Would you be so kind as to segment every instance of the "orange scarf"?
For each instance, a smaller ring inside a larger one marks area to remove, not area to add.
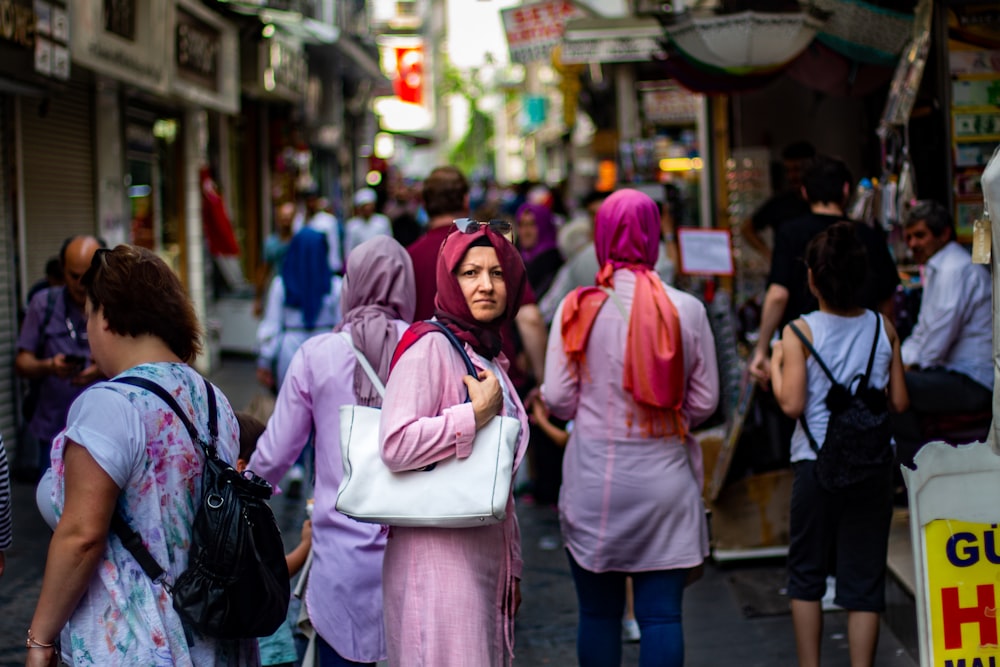
[[[632,271],[636,278],[634,297],[629,322],[624,361],[623,388],[631,394],[639,409],[640,427],[645,436],[674,435],[683,438],[687,432],[681,413],[686,385],[680,324],[678,313],[657,274],[646,266],[637,264],[624,267]],[[613,288],[614,265],[608,261],[597,275],[597,287],[578,288],[567,297],[562,310],[562,330],[563,348],[572,367],[578,371],[586,367],[586,353],[590,333],[598,313],[609,296],[601,287]],[[634,415],[629,414],[627,423],[631,429]]]

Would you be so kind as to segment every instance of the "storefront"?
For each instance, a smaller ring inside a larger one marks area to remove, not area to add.
[[[77,80],[71,78],[68,43],[70,32],[69,14],[65,2],[50,2],[36,5],[29,0],[0,0],[0,427],[6,447],[16,447],[19,393],[13,368],[18,330],[18,315],[29,284],[44,274],[44,260],[56,253],[63,238],[52,244],[56,218],[67,215],[66,228],[94,228],[92,189],[76,171],[91,153],[75,140],[76,127],[70,114],[87,114],[87,100]],[[66,198],[52,205],[44,201],[43,192],[53,201],[56,188],[66,188]],[[67,140],[66,145],[57,143],[59,137]],[[65,171],[65,179],[56,177]]]

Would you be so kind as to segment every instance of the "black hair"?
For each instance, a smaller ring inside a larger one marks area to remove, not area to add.
[[[832,225],[812,239],[806,248],[805,257],[806,266],[812,271],[813,283],[820,296],[832,307],[838,309],[848,309],[861,305],[861,289],[864,284],[867,272],[867,251],[857,232],[857,223],[845,220]]]
[[[247,463],[256,449],[257,442],[266,428],[264,423],[252,415],[247,412],[240,411],[236,411],[235,414],[239,427],[239,452],[238,457]]]
[[[477,247],[494,247],[490,239],[484,234],[478,238],[473,241],[468,247],[470,248]]]
[[[908,215],[904,224],[904,228],[908,228],[922,221],[924,222],[931,233],[936,237],[941,237],[946,231],[951,230],[951,239],[955,239],[955,227],[953,219],[948,209],[937,201],[930,200],[918,201]]]
[[[602,201],[608,197],[611,193],[610,192],[600,191],[595,189],[587,193],[581,200],[581,207],[585,208],[594,203]]]
[[[58,257],[52,257],[46,262],[45,269],[45,274],[48,279],[59,281],[64,279],[63,264]]]
[[[852,180],[851,173],[843,161],[832,157],[820,155],[815,158],[803,173],[802,184],[806,191],[807,200],[811,204],[821,203],[843,205],[845,201],[845,185],[849,186]]]
[[[796,141],[786,146],[781,153],[782,160],[811,160],[816,157],[816,149],[812,144],[806,141]]]

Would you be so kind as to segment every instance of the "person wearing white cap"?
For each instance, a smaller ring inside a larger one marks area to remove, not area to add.
[[[388,217],[376,211],[377,194],[372,188],[361,188],[354,194],[354,201],[355,215],[348,220],[345,226],[344,253],[345,263],[350,251],[362,243],[379,235],[392,235],[391,223]]]

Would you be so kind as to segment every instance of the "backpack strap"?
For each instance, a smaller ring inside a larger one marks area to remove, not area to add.
[[[145,389],[155,394],[173,410],[187,430],[193,442],[197,442],[204,450],[207,456],[218,458],[215,443],[218,435],[217,406],[215,394],[211,385],[207,379],[203,378],[208,397],[210,443],[206,443],[190,420],[170,393],[159,384],[146,378],[137,376],[126,376],[111,380],[111,382],[130,385]],[[110,530],[118,536],[123,545],[136,560],[150,579],[155,582],[160,580],[166,590],[171,593],[171,585],[163,579],[165,572],[143,543],[139,534],[132,529],[117,506],[111,518]]]
[[[866,369],[866,371],[861,381],[863,386],[859,386],[859,388],[867,388],[873,367],[874,358],[875,358],[878,341],[881,325],[881,316],[873,311],[876,318],[875,334]]]
[[[833,385],[839,384],[831,372],[803,333],[794,323],[790,321],[789,326],[809,351]],[[860,382],[867,388],[873,366],[881,323],[881,317],[875,312],[876,324],[874,341],[870,353],[865,373]],[[803,413],[799,419],[811,448],[818,453],[819,449],[817,442],[809,430]]]
[[[218,413],[215,393],[207,378],[202,378],[206,389],[209,415],[208,415],[210,442],[206,443],[196,428],[171,394],[159,384],[146,378],[137,376],[126,376],[113,379],[112,382],[131,385],[150,391],[161,399],[179,418],[189,434],[193,442],[197,443],[205,450],[206,454],[214,458],[219,458],[215,445],[218,435]]]
[[[44,345],[47,338],[46,333],[47,327],[53,316],[56,301],[60,292],[65,293],[65,288],[60,289],[54,287],[47,290],[46,308],[42,319],[40,322],[36,339],[35,355],[38,359],[44,352]]]

